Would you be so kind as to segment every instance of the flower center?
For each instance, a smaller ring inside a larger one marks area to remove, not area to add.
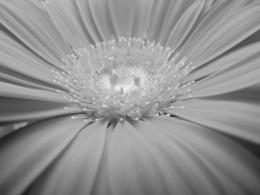
[[[78,104],[87,115],[97,118],[106,118],[123,117],[140,118],[146,115],[155,114],[159,112],[160,108],[170,105],[175,99],[179,89],[181,79],[193,69],[192,63],[187,63],[185,57],[181,58],[179,54],[174,52],[169,48],[165,48],[158,44],[140,39],[136,38],[128,38],[120,37],[120,38],[101,43],[97,43],[89,47],[73,50],[72,54],[67,55],[63,59],[64,64],[61,67],[62,70],[54,71],[55,79],[54,81],[62,86],[66,92],[61,92],[63,96]]]

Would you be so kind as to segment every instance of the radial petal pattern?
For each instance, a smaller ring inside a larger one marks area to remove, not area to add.
[[[7,195],[184,195],[258,195],[260,191],[260,99],[260,68],[260,4],[258,0],[1,0],[0,5],[0,176],[0,194]]]
[[[6,194],[22,194],[27,187],[61,154],[84,126],[84,122],[77,120],[73,120],[69,117],[62,117],[60,118],[56,118],[33,124],[16,131],[5,139],[1,141],[0,147],[1,167],[5,167],[1,172],[0,181],[1,193]]]

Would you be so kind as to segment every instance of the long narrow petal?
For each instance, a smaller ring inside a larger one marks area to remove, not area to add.
[[[89,8],[88,8],[91,12],[93,19],[93,20],[98,31],[102,38],[102,41],[105,41],[110,39],[116,35],[116,33],[114,25],[112,18],[110,9],[109,2],[108,0],[89,0],[88,3]]]
[[[65,100],[58,92],[60,88],[58,84],[53,82],[54,76],[51,70],[55,67],[40,59],[14,40],[2,33],[0,35],[1,42],[0,43],[0,85],[0,122],[8,122],[23,121],[47,118],[60,115],[80,112],[80,108],[63,109],[70,107],[71,104],[69,100]]]
[[[59,66],[61,64],[57,64],[54,66],[42,60],[34,54],[29,51],[16,41],[12,39],[8,36],[6,34],[0,33],[0,80],[4,79],[7,82],[19,84],[23,84],[28,86],[32,86],[40,88],[47,87],[51,88],[55,87],[53,80],[54,76],[51,70]]]
[[[11,84],[2,82],[0,82],[0,97],[23,99],[36,100],[53,102],[68,103],[69,101],[62,98],[62,96],[54,91],[48,90],[43,90],[39,89],[31,88],[24,87]]]
[[[150,19],[151,15],[153,14],[152,9],[154,0],[146,1],[148,0],[135,0],[134,2],[135,8],[133,25],[132,30],[132,37],[138,37],[142,38],[146,37]]]
[[[168,8],[172,8],[172,4],[174,4],[174,1],[166,0],[156,0],[152,1],[152,9],[150,13],[151,13],[149,19],[149,25],[147,29],[147,36],[148,40],[158,40],[161,30],[162,32],[162,27],[164,20],[167,15],[164,13],[167,13],[168,9],[171,10]]]
[[[65,43],[61,38],[46,13],[30,1],[25,0],[15,1],[11,1],[3,0],[0,4],[0,23],[17,39],[28,48],[44,59],[54,64],[59,62],[60,56],[69,51]]]
[[[41,7],[51,19],[59,34],[65,42],[75,48],[85,47],[91,43],[93,43],[93,40],[91,36],[87,36],[89,35],[85,28],[84,24],[82,21],[76,5],[74,1],[70,0],[56,0],[54,1],[46,0],[44,1],[35,1],[39,7]]]
[[[129,195],[136,194],[178,194],[182,195],[193,194],[257,194],[259,190],[258,182],[259,178],[259,172],[256,172],[259,164],[259,160],[240,146],[221,135],[207,128],[187,122],[172,119],[160,118],[161,119],[141,122],[134,126],[127,124],[117,126],[112,136],[110,145],[108,165],[111,194],[116,195],[125,194]]]
[[[46,195],[54,194],[59,195],[69,195],[73,194],[78,195],[105,194],[110,194],[105,186],[102,190],[102,187],[99,185],[105,184],[101,182],[107,182],[104,174],[102,170],[103,168],[105,169],[104,163],[106,162],[106,154],[108,137],[108,133],[105,125],[97,123],[94,123],[84,128],[66,151],[46,172],[43,176],[39,178],[31,188],[29,194]],[[101,193],[96,192],[99,190],[104,191]]]
[[[110,9],[112,20],[116,30],[117,34],[117,36],[131,37],[131,33],[133,28],[134,23],[135,11],[136,5],[135,7],[136,1],[118,0],[111,0],[109,1],[110,5]]]
[[[26,120],[31,120],[35,119],[48,118],[54,116],[60,115],[80,112],[80,108],[73,106],[69,101],[62,98],[62,96],[57,93],[51,91],[29,88],[25,87],[21,87],[14,85],[0,82],[0,122],[8,122]]]
[[[173,1],[179,4],[175,5],[171,8],[175,10],[169,10],[169,15],[165,20],[165,26],[163,26],[162,31],[160,37],[160,42],[161,42],[170,47],[173,49],[177,49],[187,38],[191,33],[199,17],[203,11],[205,7],[205,1],[196,1],[187,7],[187,2],[186,4],[181,1]],[[174,24],[169,24],[170,22]]]
[[[208,14],[200,23],[198,27],[194,30],[193,34],[189,39],[182,50],[183,53],[189,58],[199,64],[204,64],[217,57],[224,53],[248,37],[255,32],[260,29],[260,6],[259,2],[255,1],[242,0],[236,1],[232,1],[227,0],[223,1],[219,1]]]
[[[1,172],[0,177],[0,185],[1,193],[7,195],[22,194],[27,188],[40,174],[46,170],[46,169],[66,148],[78,133],[86,122],[83,122],[79,120],[72,119],[69,117],[61,117],[37,123],[18,130],[12,134],[1,139],[0,140],[0,167]]]
[[[19,121],[24,121],[37,120],[45,118],[49,118],[62,115],[66,115],[80,113],[81,109],[77,107],[66,107],[69,105],[60,103],[54,103],[46,101],[28,100],[16,98],[0,98],[0,123],[14,122]]]
[[[250,94],[244,94],[241,92],[236,94],[243,100],[236,100],[235,97],[230,94],[231,99],[227,100],[223,99],[218,100],[210,99],[195,99],[188,101],[184,104],[184,108],[181,109],[175,108],[168,112],[170,112],[183,118],[191,121],[214,129],[217,131],[223,132],[239,138],[247,140],[254,143],[260,144],[260,128],[259,130],[260,123],[259,119],[260,113],[259,101],[255,102],[254,97],[252,97],[252,93],[259,93],[259,87],[258,92],[254,91],[251,92],[251,98]],[[241,97],[244,96],[249,97],[247,101]],[[247,91],[243,92],[245,93],[249,92]],[[251,102],[253,98],[254,102]]]
[[[19,122],[17,123],[5,123],[5,124],[0,126],[0,138],[1,138],[11,133],[16,130],[25,126],[28,125],[28,122]]]
[[[93,12],[90,8],[89,0],[74,0],[75,4],[76,7],[79,14],[80,19],[82,22],[87,35],[95,42],[102,42],[103,39],[101,34],[97,26],[96,22],[94,18]]]
[[[187,76],[184,82],[188,82],[194,80],[199,80],[200,78],[207,77],[207,78],[201,80],[195,84],[191,87],[191,95],[194,97],[202,97],[216,95],[234,91],[249,87],[260,82],[259,76],[260,72],[259,66],[260,60],[259,54],[260,54],[260,43],[255,43],[243,48],[233,52],[217,60],[206,65],[195,71],[191,74]]]

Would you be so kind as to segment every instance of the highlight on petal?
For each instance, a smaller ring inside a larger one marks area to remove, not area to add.
[[[27,123],[29,122],[20,122],[16,123],[5,123],[4,125],[0,125],[0,138],[1,138],[11,133],[16,130],[21,128],[29,124]]]
[[[72,141],[79,132],[86,124],[86,122],[79,120],[74,120],[67,116],[65,117],[55,118],[33,124],[18,130],[8,136],[0,139],[0,168],[1,166],[0,185],[1,193],[8,195],[15,194],[22,194],[34,181],[38,177],[46,170],[51,163],[57,159],[62,152],[66,150],[66,148]]]

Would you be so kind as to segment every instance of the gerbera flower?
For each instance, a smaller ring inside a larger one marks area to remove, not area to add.
[[[260,104],[259,100],[260,66],[260,3],[256,0],[1,0],[0,5],[0,132],[0,194],[5,195],[96,195],[163,195],[170,194],[189,195],[260,194],[260,168],[259,154],[260,134]]]

